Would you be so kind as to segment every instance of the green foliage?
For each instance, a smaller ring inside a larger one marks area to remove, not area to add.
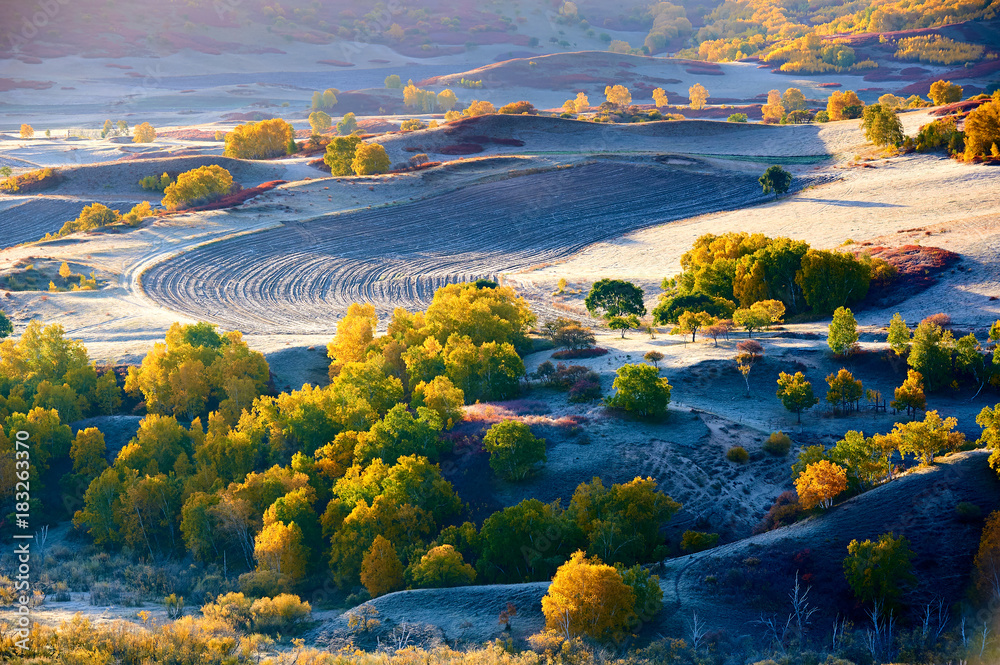
[[[331,128],[332,124],[331,117],[323,111],[318,110],[311,113],[308,118],[311,129],[314,134],[322,134]]]
[[[329,88],[322,92],[319,91],[313,92],[310,110],[329,110],[336,106],[338,102],[337,96],[340,91],[334,88]]]
[[[739,464],[746,464],[749,460],[749,453],[741,446],[735,446],[727,449],[726,456],[727,460]]]
[[[902,144],[904,139],[902,125],[897,115],[890,109],[884,107],[880,104],[871,104],[864,108],[861,126],[868,141],[878,146],[898,146]]]
[[[911,333],[905,321],[898,312],[893,315],[890,323],[886,340],[892,350],[899,356],[905,355],[910,348]]]
[[[787,435],[780,431],[775,431],[770,435],[763,445],[764,451],[771,455],[778,457],[782,457],[787,456],[790,450],[792,443],[791,439]]]
[[[387,76],[384,82],[386,89],[401,89],[403,86],[400,77],[396,73],[391,75]]]
[[[909,546],[909,541],[903,537],[896,538],[892,533],[881,535],[877,541],[866,540],[862,542],[854,540],[848,545],[848,554],[843,563],[845,575],[847,581],[858,600],[865,604],[876,602],[882,603],[886,609],[898,608],[901,597],[908,586],[916,583],[911,560],[914,554]]]
[[[486,518],[481,529],[482,554],[476,565],[480,580],[491,583],[513,583],[551,579],[557,568],[577,549],[585,542],[583,534],[572,517],[556,503],[545,504],[536,499],[525,499]]]
[[[431,549],[409,568],[408,572],[416,588],[441,588],[461,586],[472,584],[476,577],[476,570],[464,561],[462,554],[454,549],[451,544],[444,544]]]
[[[764,194],[774,193],[776,198],[780,195],[785,193],[789,190],[793,178],[792,174],[777,165],[772,165],[766,169],[763,175],[759,178],[759,182],[762,186]]]
[[[666,378],[661,378],[657,369],[644,364],[626,364],[618,369],[613,384],[616,394],[605,399],[608,406],[626,411],[645,418],[657,418],[665,416],[671,396],[671,387]]]
[[[165,172],[159,177],[153,175],[142,178],[139,182],[141,188],[150,191],[164,192],[167,187],[174,183],[174,180]]]
[[[433,460],[449,446],[438,437],[444,425],[437,413],[424,407],[418,407],[416,418],[403,403],[397,403],[389,409],[384,418],[375,423],[365,436],[359,437],[354,452],[355,459],[360,463],[366,463],[378,458],[388,464],[392,464],[405,455],[421,455]]]
[[[642,289],[627,281],[604,278],[594,283],[585,300],[585,305],[588,311],[595,316],[600,312],[606,318],[634,315],[639,316],[645,315],[646,309],[643,303],[643,293]]]
[[[748,123],[748,118],[747,114],[743,113],[734,113],[727,117],[727,122],[740,123]]]
[[[683,533],[680,545],[681,549],[687,553],[693,553],[703,551],[717,546],[720,538],[719,534],[715,533],[710,533],[688,530]]]
[[[784,407],[788,410],[796,413],[798,421],[801,422],[801,413],[804,409],[808,409],[818,403],[818,399],[814,395],[812,384],[806,380],[802,372],[796,372],[793,376],[781,371],[777,381],[779,388],[776,394],[781,400]],[[786,446],[784,455],[789,451]]]
[[[908,366],[920,373],[928,390],[938,390],[952,383],[952,358],[955,347],[955,340],[950,330],[944,330],[938,324],[931,321],[922,321],[917,327],[913,335],[910,352],[907,358]]]
[[[485,435],[483,441],[485,449],[490,453],[490,466],[498,476],[510,481],[522,480],[532,474],[537,464],[546,462],[545,441],[533,436],[527,425],[518,421],[508,420],[493,424]]]
[[[802,259],[801,268],[794,281],[801,287],[804,298],[811,309],[818,313],[830,313],[841,307],[846,307],[861,301],[867,295],[872,276],[871,261],[860,260],[851,254],[810,249]]]
[[[663,297],[653,311],[654,320],[659,324],[678,323],[681,316],[686,312],[699,313],[704,313],[717,318],[726,318],[731,317],[737,305],[730,300],[697,293],[688,295],[679,295],[672,297]]]
[[[834,311],[832,320],[828,330],[828,347],[837,356],[847,356],[855,349],[858,339],[857,324],[852,312],[849,308],[839,307]]]
[[[848,486],[854,491],[868,490],[890,478],[892,471],[892,457],[894,449],[892,438],[879,435],[866,438],[862,432],[852,430],[847,432],[829,453],[829,459],[847,470],[848,476]]]
[[[820,445],[806,446],[800,451],[795,462],[791,468],[791,480],[794,481],[811,465],[821,461],[829,459],[826,454],[824,446]]]
[[[348,136],[354,134],[359,129],[355,114],[352,112],[347,112],[337,124],[337,131],[340,136]]]
[[[354,161],[356,151],[361,142],[360,136],[340,136],[333,139],[328,145],[324,157],[324,162],[330,167],[332,176],[345,176],[354,174],[352,165]]]
[[[390,169],[391,162],[384,147],[378,144],[372,143],[361,143],[355,148],[354,157],[351,166],[355,174],[360,175],[369,175],[385,173]]]

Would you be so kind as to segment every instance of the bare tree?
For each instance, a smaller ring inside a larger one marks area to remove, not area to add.
[[[868,630],[865,637],[865,645],[873,659],[877,662],[893,662],[893,636],[896,625],[896,620],[891,609],[888,613],[883,612],[883,605],[881,599],[873,602],[873,607],[867,614],[873,626]]]
[[[803,641],[805,629],[811,623],[811,616],[817,612],[820,608],[814,606],[808,601],[808,597],[811,587],[807,588],[803,593],[801,590],[798,571],[796,571],[795,582],[793,589],[789,596],[792,606],[792,613],[789,618],[790,622],[794,620],[796,635],[801,646]]]
[[[703,639],[707,631],[704,623],[699,620],[696,610],[692,612],[692,620],[689,625],[691,636],[691,643],[694,650],[696,651],[700,648]]]

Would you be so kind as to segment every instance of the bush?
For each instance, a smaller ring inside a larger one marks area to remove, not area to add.
[[[683,533],[681,543],[681,549],[688,553],[693,553],[703,551],[715,547],[718,543],[720,536],[716,533],[710,533],[688,530]]]
[[[574,383],[569,390],[569,401],[576,403],[587,402],[596,400],[601,397],[601,388],[598,382],[588,379],[581,379]]]
[[[407,119],[402,122],[400,129],[402,131],[412,131],[419,130],[427,128],[427,125],[418,119]]]
[[[658,369],[644,364],[626,364],[619,369],[612,387],[618,392],[605,400],[608,406],[633,413],[638,416],[648,418],[665,416],[671,397],[671,387],[666,378],[660,378]]]
[[[497,112],[501,114],[506,114],[519,115],[523,114],[536,115],[537,111],[533,105],[527,101],[519,101],[507,104],[501,107]]]
[[[955,510],[956,516],[959,521],[965,523],[974,523],[979,522],[982,518],[982,510],[978,505],[968,502],[961,502],[956,505]]]
[[[749,453],[741,446],[735,446],[727,450],[726,457],[729,461],[741,464],[745,463],[749,461]]]
[[[740,123],[748,123],[748,117],[746,113],[734,113],[727,118],[727,122]]]
[[[932,324],[946,329],[951,323],[951,319],[949,315],[944,313],[937,313],[924,318],[921,322],[921,324]]]
[[[383,146],[373,143],[362,143],[356,148],[352,164],[352,168],[356,175],[369,175],[385,173],[390,169],[391,162]]]
[[[792,524],[797,521],[799,517],[803,515],[804,511],[798,501],[797,493],[787,490],[777,497],[760,524],[754,529],[754,533],[762,533]]]
[[[778,457],[785,456],[789,453],[792,442],[789,436],[780,431],[772,433],[766,441],[763,446],[764,451],[774,456]]]
[[[225,135],[224,156],[241,159],[266,159],[278,157],[287,154],[290,141],[294,141],[294,130],[290,124],[280,118],[276,118],[255,123],[248,123],[240,125]]]
[[[220,198],[231,192],[233,188],[233,179],[229,171],[217,165],[206,165],[179,175],[176,181],[165,189],[162,204],[170,210],[187,207],[191,207],[211,202]]]
[[[522,480],[530,475],[538,464],[546,461],[546,448],[544,439],[539,439],[534,436],[526,424],[517,421],[507,420],[493,425],[487,432],[483,440],[484,448],[490,452],[490,465],[496,474],[509,481]]]
[[[154,142],[157,135],[155,129],[146,121],[135,127],[133,133],[133,143],[147,143]]]
[[[288,594],[281,594],[272,598],[260,598],[253,602],[250,611],[254,630],[266,633],[286,633],[293,632],[303,623],[311,619],[311,607],[309,603],[301,600],[299,596]]]

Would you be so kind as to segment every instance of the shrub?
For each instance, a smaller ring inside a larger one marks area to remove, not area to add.
[[[164,192],[169,185],[173,184],[174,180],[165,172],[159,177],[153,175],[142,178],[139,182],[141,188],[145,190],[152,191]]]
[[[748,117],[746,113],[734,113],[727,117],[727,122],[740,123],[748,123]]]
[[[254,122],[240,125],[225,135],[224,156],[241,159],[265,159],[278,157],[287,154],[290,141],[294,141],[294,130],[290,124],[279,118]]]
[[[777,497],[760,524],[754,529],[754,533],[762,533],[794,523],[804,512],[798,501],[797,493],[790,491],[785,491]]]
[[[734,462],[739,464],[743,464],[749,461],[749,453],[741,446],[734,446],[727,450],[726,457],[729,461]]]
[[[938,326],[942,328],[946,328],[950,326],[951,322],[951,318],[948,314],[942,313],[938,313],[925,317],[921,322],[921,324],[929,324]]]
[[[391,162],[383,146],[373,143],[362,143],[357,146],[352,164],[353,171],[358,175],[369,175],[385,173],[390,169]]]
[[[501,107],[497,112],[501,114],[522,115],[520,114],[536,115],[537,111],[533,105],[527,101],[519,101],[507,104]]]
[[[693,553],[703,551],[717,546],[720,536],[716,533],[710,533],[688,530],[683,533],[680,546],[682,550],[688,553]]]
[[[412,131],[424,129],[428,126],[419,119],[407,119],[402,122],[400,127],[401,131]]]
[[[568,395],[570,402],[576,403],[593,401],[601,398],[601,388],[599,382],[587,379],[581,379],[576,382],[570,387]]]
[[[284,633],[293,632],[304,622],[308,621],[311,617],[311,607],[309,603],[301,600],[299,596],[288,594],[281,594],[272,598],[259,598],[252,603],[250,611],[254,630],[266,633]]]
[[[605,355],[609,353],[608,349],[601,347],[590,347],[592,348],[568,349],[557,351],[552,354],[552,358],[558,360],[581,359],[597,357]]]
[[[666,378],[660,378],[658,369],[644,364],[626,364],[617,371],[613,386],[617,393],[606,400],[608,406],[630,412],[641,417],[661,417],[665,415],[671,398],[671,387]]]
[[[170,210],[195,206],[213,201],[229,193],[233,187],[233,179],[229,171],[217,165],[206,165],[179,175],[176,181],[165,189],[162,204]]]
[[[792,443],[791,439],[787,435],[780,431],[772,432],[772,433],[765,442],[763,446],[764,451],[776,457],[786,456],[789,452]]]

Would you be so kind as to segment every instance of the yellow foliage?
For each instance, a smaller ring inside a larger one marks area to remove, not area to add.
[[[632,97],[630,91],[624,86],[618,84],[613,86],[606,86],[604,93],[608,102],[612,103],[621,109],[630,105],[632,101]]]
[[[994,93],[992,100],[982,105],[970,112],[965,121],[965,158],[970,159],[974,157],[990,155],[995,157],[1000,151],[997,147],[1000,142],[1000,94]]]
[[[233,130],[225,135],[224,156],[241,159],[265,159],[277,157],[286,154],[290,140],[294,140],[294,131],[291,125],[282,119],[276,118],[267,120],[239,125]]]
[[[963,91],[962,87],[947,81],[940,80],[931,84],[929,92],[929,97],[935,105],[940,105],[952,103],[960,101],[962,97]]]
[[[668,97],[664,89],[660,88],[656,88],[652,94],[655,106],[660,107],[665,107],[669,105]]]
[[[361,581],[372,597],[377,597],[403,588],[403,567],[391,542],[381,535],[377,535],[369,549],[365,552],[361,568]]]
[[[994,511],[987,519],[982,532],[979,549],[974,561],[975,570],[974,575],[974,584],[982,599],[987,599],[991,600],[1000,597],[1000,511]]]
[[[568,637],[584,635],[600,640],[605,640],[621,634],[635,621],[635,593],[622,579],[621,575],[614,567],[602,563],[597,559],[587,559],[583,551],[577,551],[557,571],[546,595],[542,600],[542,609],[546,619],[546,628]]]
[[[156,138],[156,131],[148,122],[144,122],[134,127],[133,138],[133,143],[147,143],[154,142]]]
[[[473,100],[468,107],[462,112],[465,116],[470,117],[493,114],[497,112],[493,104],[487,101]]]
[[[834,91],[828,100],[827,109],[830,121],[848,119],[845,113],[845,109],[849,107],[863,107],[864,103],[860,99],[855,92],[851,90],[843,91]]]
[[[337,325],[337,330],[332,341],[327,346],[328,356],[332,361],[330,371],[331,379],[339,373],[341,367],[349,362],[359,362],[364,360],[369,346],[374,338],[374,333],[378,320],[374,305],[369,304],[351,303],[345,315]]]
[[[34,129],[30,125],[26,124],[22,124],[20,127],[20,137],[26,139],[32,138],[34,134]]]
[[[194,206],[212,201],[230,193],[233,183],[233,179],[229,171],[220,166],[212,164],[197,168],[179,175],[176,181],[165,189],[162,205],[170,210],[186,207]]]
[[[705,107],[706,100],[709,96],[707,89],[699,83],[696,83],[689,88],[690,107],[693,109],[701,109]]]
[[[307,551],[302,542],[302,532],[299,526],[293,522],[287,525],[279,520],[264,526],[254,541],[254,554],[258,562],[257,571],[270,571],[280,575],[285,575],[297,582],[304,574],[307,556]]]
[[[768,92],[767,104],[762,106],[763,122],[771,124],[778,123],[784,114],[784,106],[783,108],[781,93],[775,89]]]
[[[983,46],[959,42],[936,34],[934,35],[921,35],[900,39],[897,43],[897,50],[894,57],[905,60],[916,60],[921,62],[947,65],[975,61],[982,57],[985,50]]]
[[[825,460],[808,465],[805,470],[795,481],[796,491],[799,497],[799,501],[803,508],[808,509],[818,506],[826,508],[832,506],[833,499],[847,489],[847,473],[843,467]]]

